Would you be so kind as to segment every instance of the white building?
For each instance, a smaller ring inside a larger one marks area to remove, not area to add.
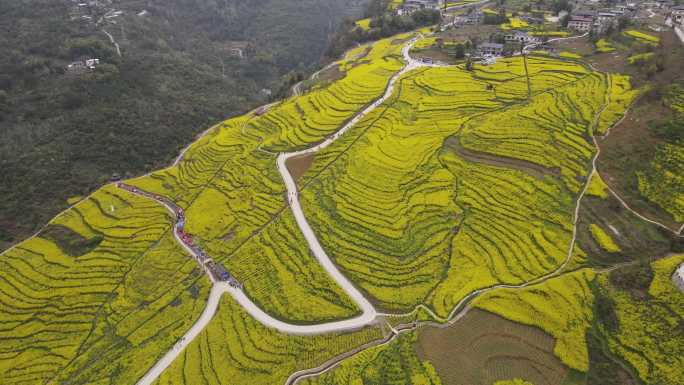
[[[671,17],[674,23],[678,24],[682,24],[684,21],[684,6],[676,6],[671,8]]]
[[[440,4],[439,0],[406,0],[401,7],[397,9],[397,14],[402,15],[408,15],[412,13],[417,10],[424,9],[440,9]]]
[[[599,12],[597,15],[595,25],[595,30],[600,33],[605,32],[609,27],[613,26],[613,27],[617,26],[618,22],[619,14],[612,12]]]
[[[594,23],[593,17],[581,16],[573,16],[568,23],[568,29],[584,32],[590,31]]]
[[[524,43],[522,44],[538,43],[539,39],[535,37],[529,35],[528,33],[519,31],[514,31],[504,35],[504,39],[506,43]]]
[[[502,56],[503,52],[504,45],[496,43],[481,43],[477,48],[480,55],[485,56]]]
[[[675,285],[683,292],[684,292],[684,263],[682,263],[674,273],[672,277],[672,279]]]
[[[85,64],[85,66],[89,68],[90,69],[95,69],[96,65],[100,64],[100,60],[96,58],[94,59],[86,59]]]

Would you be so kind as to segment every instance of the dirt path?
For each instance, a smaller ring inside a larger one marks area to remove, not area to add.
[[[102,29],[102,32],[107,35],[110,40],[110,41],[115,47],[117,53],[120,58],[122,56],[119,44],[117,43],[112,35],[104,29]]]
[[[462,158],[475,163],[480,163],[492,166],[518,170],[531,175],[539,179],[543,179],[547,176],[560,176],[560,169],[556,168],[548,168],[535,163],[520,159],[507,157],[468,149],[463,147],[458,136],[452,136],[445,141],[444,145]]]

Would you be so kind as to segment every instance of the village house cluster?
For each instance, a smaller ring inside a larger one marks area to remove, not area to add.
[[[95,70],[96,66],[100,64],[100,59],[96,58],[85,58],[87,59],[78,60],[71,63],[67,66],[67,70],[71,72],[81,72],[87,70]]]
[[[668,25],[684,30],[684,5],[678,6],[671,0],[661,0],[637,3],[625,2],[612,2],[596,0],[580,0],[571,3],[574,9],[571,13],[562,10],[556,15],[551,16],[541,9],[529,12],[512,13],[514,18],[527,26],[522,28],[502,29],[491,35],[487,41],[481,41],[469,51],[470,57],[484,59],[486,65],[488,58],[515,54],[525,47],[553,50],[544,43],[549,39],[538,33],[530,33],[546,23],[555,23],[556,27],[574,35],[589,34],[596,36],[607,34],[626,23],[635,20],[648,23],[651,18],[657,15],[662,19],[666,19]],[[490,18],[498,16],[498,20],[510,19],[510,10],[506,11],[505,4],[497,9],[482,9],[480,4],[466,5],[455,14],[448,12],[443,12],[444,22],[441,27],[442,32],[452,28],[465,28],[482,24],[493,24]],[[420,9],[444,9],[444,3],[438,0],[408,0],[396,11],[405,14]],[[656,30],[664,27],[653,24],[648,27]]]
[[[620,17],[633,18],[637,10],[636,5],[616,5],[615,7],[596,11],[575,11],[569,19],[567,27],[569,30],[581,32],[591,32],[598,34],[604,33],[609,29],[617,26]]]
[[[405,0],[403,4],[399,7],[398,7],[396,11],[398,15],[408,15],[418,10],[427,9],[432,9],[439,10],[442,4],[441,0]]]

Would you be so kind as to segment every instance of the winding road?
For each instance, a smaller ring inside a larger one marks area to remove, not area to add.
[[[140,385],[150,385],[161,375],[193,340],[210,322],[217,310],[222,295],[227,292],[256,320],[266,326],[287,334],[298,335],[315,335],[343,331],[356,330],[376,322],[378,314],[374,307],[363,295],[338,269],[324,250],[306,219],[299,200],[298,190],[294,179],[286,167],[286,163],[289,158],[317,152],[329,146],[369,113],[379,106],[393,94],[396,82],[403,74],[416,68],[427,65],[411,58],[409,54],[410,49],[418,38],[416,37],[403,47],[402,54],[405,60],[405,66],[391,77],[383,95],[357,114],[338,131],[319,144],[308,149],[287,153],[281,153],[277,158],[278,169],[286,186],[288,199],[296,221],[316,259],[328,273],[356,303],[362,311],[360,315],[351,319],[312,325],[304,325],[290,324],[272,317],[256,305],[244,292],[241,288],[232,287],[228,283],[216,281],[208,274],[213,284],[206,306],[200,317],[190,329],[136,384]],[[180,210],[167,200],[158,198],[139,189],[129,192],[152,199],[165,206],[174,215]],[[178,243],[195,259],[199,259],[198,253],[181,239],[178,229],[174,227],[174,235]],[[176,163],[182,158],[182,154],[177,158]]]
[[[286,153],[280,153],[277,157],[277,166],[287,190],[287,198],[296,221],[313,255],[324,269],[357,305],[362,311],[359,316],[345,320],[311,325],[303,325],[291,324],[277,319],[266,313],[251,300],[240,287],[234,287],[223,281],[217,281],[208,273],[213,285],[207,303],[200,317],[190,329],[136,384],[141,385],[150,385],[160,376],[211,321],[216,312],[223,294],[228,293],[253,317],[264,326],[275,329],[283,333],[295,335],[316,335],[334,332],[356,330],[372,324],[382,322],[384,317],[394,317],[412,314],[420,308],[427,310],[440,323],[432,321],[415,322],[390,327],[392,332],[382,340],[374,341],[331,359],[320,366],[295,372],[288,379],[286,384],[293,384],[302,378],[317,375],[333,368],[340,362],[367,348],[391,342],[398,334],[428,325],[440,327],[447,327],[462,318],[470,309],[470,302],[478,296],[490,291],[503,288],[518,289],[538,284],[561,274],[571,260],[577,234],[577,224],[581,202],[587,190],[591,176],[596,172],[596,160],[600,152],[599,146],[592,160],[592,169],[585,185],[577,199],[573,219],[573,234],[566,258],[555,270],[533,280],[516,285],[503,284],[495,285],[473,291],[456,304],[448,316],[444,318],[435,314],[426,306],[420,305],[410,313],[400,315],[378,313],[374,307],[368,300],[338,269],[322,247],[304,214],[299,199],[299,192],[295,182],[286,165],[288,159],[299,156],[315,153],[329,146],[368,114],[383,103],[393,94],[396,82],[403,74],[420,67],[437,67],[443,65],[423,63],[410,57],[409,52],[419,35],[403,47],[402,52],[405,63],[404,67],[391,77],[382,96],[358,113],[339,130],[319,144],[307,149]],[[176,214],[180,209],[168,201],[139,190],[138,194],[155,200],[166,207],[171,213]],[[174,235],[177,241],[190,255],[199,260],[197,249],[189,246],[181,238],[178,230],[175,226]],[[555,39],[559,40],[582,37],[583,36]],[[594,128],[600,114],[595,117]],[[176,163],[182,158],[182,154],[177,158]]]
[[[223,294],[228,293],[243,307],[248,314],[267,327],[275,329],[283,333],[297,335],[315,335],[333,332],[355,330],[381,321],[383,317],[394,317],[403,315],[379,313],[363,294],[341,273],[324,250],[307,220],[302,209],[296,184],[286,165],[288,159],[298,156],[315,153],[329,146],[367,115],[383,103],[393,94],[396,82],[406,73],[420,67],[438,67],[443,65],[423,63],[410,57],[409,52],[417,37],[403,47],[402,52],[405,63],[401,70],[391,77],[383,95],[357,114],[338,131],[319,144],[304,150],[287,153],[282,153],[277,156],[277,166],[286,187],[290,207],[311,251],[319,263],[355,302],[362,312],[359,316],[345,320],[311,325],[302,325],[292,324],[276,319],[259,308],[245,293],[241,288],[230,286],[227,282],[215,281],[210,273],[212,287],[205,308],[197,321],[171,349],[161,357],[137,383],[139,385],[148,385],[153,383],[162,373],[202,331],[214,317]],[[588,182],[577,199],[574,217],[573,235],[566,260],[555,270],[546,275],[519,285],[497,285],[472,292],[458,303],[446,318],[439,317],[424,305],[420,305],[414,311],[420,308],[427,310],[436,319],[445,323],[427,322],[414,322],[410,324],[395,326],[390,334],[381,340],[371,342],[352,351],[331,359],[317,368],[308,369],[293,373],[287,381],[288,384],[296,383],[301,378],[320,374],[332,368],[341,361],[369,347],[388,343],[401,333],[413,330],[421,326],[432,325],[439,327],[446,327],[463,317],[471,309],[469,304],[475,297],[492,290],[502,288],[522,288],[537,284],[558,275],[564,270],[571,258],[575,240],[580,205],[587,188]],[[178,213],[178,207],[166,200],[156,199],[148,194],[140,191],[139,195],[150,198],[163,205],[173,214]],[[178,231],[174,228],[174,238],[189,254],[198,259],[198,253],[181,239]],[[611,190],[621,203],[642,219],[667,229],[667,227],[643,216],[630,208],[615,192]],[[600,152],[594,137],[597,152],[592,160],[592,169],[590,175],[596,172],[596,160]],[[172,165],[177,165],[185,154],[186,146]],[[578,38],[583,36],[554,39],[549,41]],[[684,35],[677,31],[684,42]],[[678,232],[684,231],[684,224]],[[119,54],[118,45],[113,41]],[[103,30],[112,40],[112,36]]]

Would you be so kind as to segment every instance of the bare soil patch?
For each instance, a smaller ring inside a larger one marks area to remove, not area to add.
[[[412,37],[407,37],[409,38],[397,39],[393,39],[390,43],[390,44],[395,45],[397,45],[405,43],[411,40]]]
[[[565,40],[558,40],[550,43],[553,47],[560,51],[568,51],[579,54],[583,56],[590,55],[594,53],[594,45],[588,37],[583,38],[577,38]]]
[[[223,240],[224,242],[228,242],[235,238],[236,232],[234,229],[232,229],[230,230],[219,239]]]
[[[540,329],[516,323],[494,314],[477,309],[472,309],[458,322],[447,328],[419,328],[417,352],[421,359],[427,359],[433,364],[444,385],[490,385],[499,380],[520,378],[538,385],[557,385],[562,383],[570,370],[553,354],[555,339]]]
[[[325,83],[336,81],[344,77],[345,73],[340,70],[339,65],[336,64],[320,72],[317,77],[321,82],[327,82]]]
[[[441,38],[446,42],[449,41],[455,41],[464,42],[467,40],[472,39],[476,40],[485,38],[499,29],[497,25],[486,25],[482,24],[480,25],[468,25],[455,28],[451,28],[443,32],[436,33],[436,37]]]
[[[623,73],[627,73],[631,71],[627,63],[628,53],[623,51],[613,51],[615,52],[597,53],[587,60],[595,68],[602,72]]]
[[[300,177],[306,173],[306,172],[311,166],[315,157],[315,154],[307,154],[290,158],[286,161],[286,165],[290,173],[296,182]]]
[[[411,56],[416,59],[421,60],[424,58],[430,58],[434,61],[438,61],[443,62],[449,64],[453,64],[462,60],[458,60],[450,56],[445,50],[438,47],[430,47],[432,48],[424,49],[420,50],[411,52]]]

